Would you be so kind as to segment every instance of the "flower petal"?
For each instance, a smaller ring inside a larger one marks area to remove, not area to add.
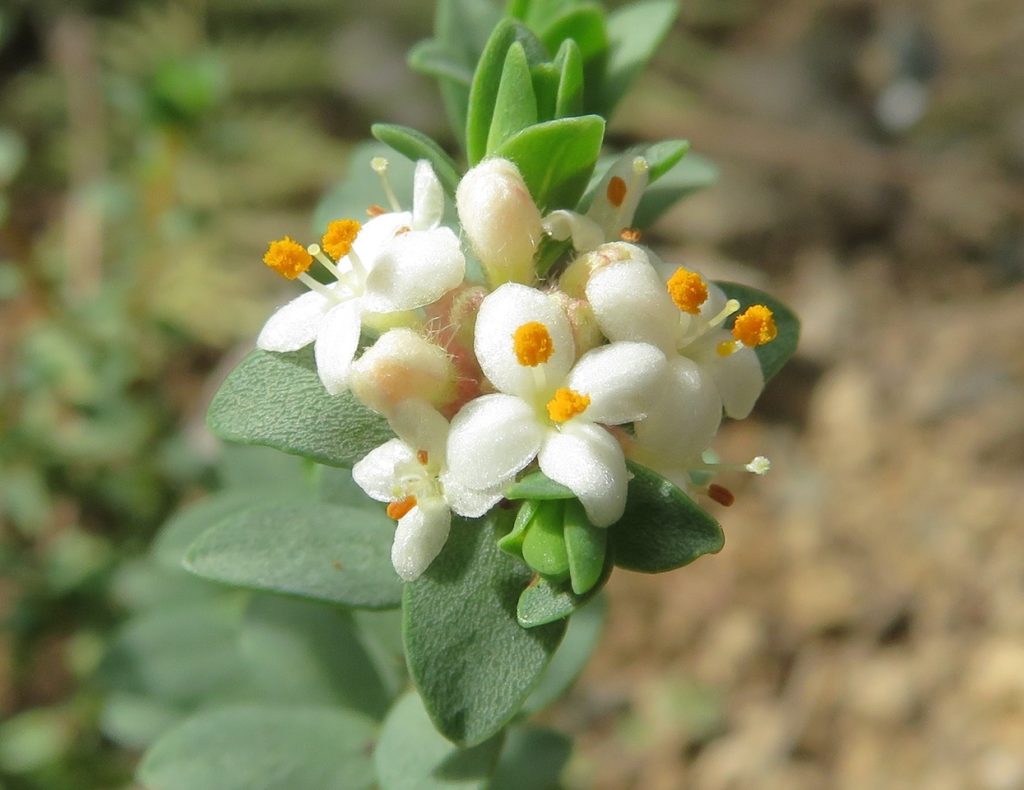
[[[566,210],[556,210],[547,215],[543,220],[542,225],[546,233],[556,240],[563,241],[571,238],[573,248],[578,252],[588,252],[595,249],[605,242],[604,233],[601,227],[587,216]]]
[[[454,400],[456,393],[454,365],[444,349],[409,328],[398,328],[385,331],[372,346],[364,351],[351,368],[349,386],[353,393],[370,408],[387,415],[399,402],[408,399],[423,400],[439,406]],[[370,316],[363,314],[365,324]]]
[[[361,327],[359,304],[352,300],[337,304],[327,312],[321,323],[314,348],[318,374],[329,394],[336,395],[346,391],[349,371],[358,345]]]
[[[352,476],[354,480],[367,495],[376,500],[386,502],[393,501],[401,492],[396,489],[396,467],[410,464],[416,461],[415,453],[409,445],[399,439],[392,439],[373,450],[352,466]]]
[[[562,309],[552,298],[535,289],[515,283],[507,283],[486,297],[480,305],[475,330],[475,349],[478,361],[484,373],[496,388],[506,393],[532,397],[537,389],[537,373],[553,389],[559,386],[575,360],[575,346],[570,325]],[[543,324],[551,338],[553,350],[549,360],[534,367],[523,366],[515,354],[514,336],[518,327],[532,322]]]
[[[640,419],[646,414],[649,404],[660,391],[666,370],[666,358],[660,350],[647,343],[617,342],[588,351],[577,363],[569,374],[566,383],[570,389],[590,397],[590,403],[580,419],[607,424],[619,424]]]
[[[671,301],[664,283],[650,264],[638,261],[626,261],[601,268],[592,275],[586,287],[586,293],[598,323],[605,335],[612,341],[636,341],[650,343],[668,353],[674,351],[674,344],[681,313]]]
[[[449,426],[448,421],[438,412],[427,403],[419,400],[407,400],[398,405],[389,417],[390,425],[397,435],[411,448],[417,451],[425,451],[431,462],[436,461],[437,469],[444,463]]]
[[[466,404],[453,419],[448,439],[447,464],[450,475],[458,484],[471,489],[486,490],[502,485],[533,460],[544,438],[545,429],[530,406],[518,397],[500,394],[493,394],[480,397]]]
[[[383,247],[394,239],[401,229],[412,227],[412,212],[387,212],[369,220],[363,224],[353,244],[353,248],[360,259],[364,267],[372,269],[377,256]],[[346,268],[347,261],[344,257],[339,263],[342,269]]]
[[[626,503],[628,480],[628,473],[621,447],[607,431],[594,424],[575,423],[564,426],[562,431],[550,431],[539,453],[538,458],[541,470],[550,478],[568,487],[581,502],[590,520],[595,526],[604,527],[611,525],[621,517]]]
[[[451,518],[451,511],[442,499],[433,497],[420,502],[398,521],[392,548],[392,563],[397,573],[404,581],[411,582],[418,578],[427,568],[440,552],[446,541],[450,530]]]
[[[596,223],[603,228],[606,238],[615,239],[621,231],[631,225],[638,205],[649,180],[649,165],[643,158],[631,153],[625,153],[609,168],[596,191],[588,215]]]
[[[439,478],[444,489],[445,497],[453,511],[462,516],[470,518],[478,517],[483,515],[502,499],[504,486],[483,490],[471,489],[461,485],[446,469]]]
[[[462,282],[465,271],[465,260],[457,236],[448,227],[440,227],[433,230],[412,231],[399,235],[382,247],[366,280],[366,292],[363,298],[364,308],[375,313],[384,313],[421,307],[435,301]]]
[[[292,300],[277,310],[265,324],[257,339],[257,347],[263,350],[279,352],[288,352],[297,350],[307,345],[316,339],[318,329],[325,313],[332,307],[333,303],[318,292],[310,291]]]
[[[418,160],[415,169],[413,195],[412,228],[416,230],[430,230],[440,225],[444,210],[444,194],[443,189],[430,163],[426,160]]]
[[[764,379],[761,367],[754,349],[743,346],[725,358],[715,350],[718,343],[732,341],[731,333],[724,331],[710,333],[693,354],[694,358],[710,374],[718,389],[725,412],[730,418],[741,419],[748,417],[764,387]]]
[[[635,425],[636,440],[643,452],[663,457],[669,464],[698,456],[709,444],[716,433],[721,421],[722,404],[717,387],[706,369],[691,359],[678,356],[669,360],[668,370],[661,396],[651,404],[647,417]]]

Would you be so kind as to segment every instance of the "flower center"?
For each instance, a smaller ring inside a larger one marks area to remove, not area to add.
[[[620,207],[624,201],[628,191],[626,181],[618,176],[614,176],[609,180],[606,191],[607,198],[610,204],[616,208]]]
[[[586,410],[591,401],[590,397],[566,387],[561,387],[556,390],[553,397],[546,405],[547,411],[551,420],[558,423],[563,423]]]
[[[777,327],[771,310],[766,305],[753,305],[736,318],[732,331],[733,336],[745,345],[751,347],[762,345],[774,340],[777,335]]]
[[[314,259],[305,248],[288,236],[284,238],[271,242],[263,257],[263,262],[278,273],[288,279],[295,279],[306,272],[312,265]]]
[[[387,505],[386,512],[387,516],[392,519],[397,521],[406,515],[417,504],[417,500],[415,496],[410,495],[398,500],[392,502]]]
[[[700,307],[708,299],[708,290],[706,282],[702,276],[683,267],[679,267],[667,282],[666,287],[673,302],[681,311],[695,315],[700,312]]]
[[[515,355],[521,365],[531,367],[547,362],[554,352],[553,342],[546,326],[540,322],[532,321],[518,327],[513,334],[513,344]]]
[[[349,253],[361,227],[358,221],[351,219],[332,220],[328,225],[326,233],[322,236],[321,243],[323,250],[335,260],[339,260]]]

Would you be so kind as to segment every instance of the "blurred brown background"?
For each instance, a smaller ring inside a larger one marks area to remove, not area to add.
[[[725,551],[670,576],[615,575],[610,585],[611,622],[596,658],[569,698],[547,717],[580,738],[566,783],[582,788],[1011,790],[1024,787],[1024,72],[1024,13],[1018,0],[689,0],[654,66],[612,122],[615,143],[683,136],[721,168],[720,184],[680,204],[647,237],[665,258],[762,287],[789,301],[804,321],[799,355],[767,388],[753,419],[725,428],[717,450],[730,461],[766,454],[774,464],[767,478],[725,480],[738,494],[732,509],[714,507],[728,535]],[[404,51],[430,29],[430,5],[211,1],[179,4],[101,2],[11,7],[0,15],[0,266],[3,446],[0,450],[3,533],[0,537],[0,715],[45,711],[30,746],[64,765],[51,787],[113,786],[126,769],[86,727],[95,700],[81,689],[118,614],[103,586],[122,555],[140,550],[160,520],[206,481],[209,446],[201,436],[202,412],[221,359],[251,338],[282,291],[257,263],[267,237],[305,234],[317,198],[344,172],[347,150],[379,119],[445,134],[433,87],[404,68]],[[11,782],[23,782],[26,746],[7,736],[0,763]]]

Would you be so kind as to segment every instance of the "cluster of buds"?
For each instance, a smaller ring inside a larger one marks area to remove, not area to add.
[[[744,310],[698,272],[667,264],[642,245],[631,223],[649,176],[644,159],[624,156],[605,176],[586,214],[560,210],[543,217],[514,163],[503,159],[486,160],[465,174],[456,191],[456,206],[465,244],[443,221],[445,194],[429,163],[416,163],[412,209],[403,211],[387,181],[385,161],[375,160],[393,209],[372,208],[365,224],[347,218],[330,222],[320,243],[303,247],[288,237],[271,243],[263,261],[285,277],[301,280],[311,290],[275,312],[259,336],[260,349],[292,352],[313,342],[318,373],[330,394],[348,391],[387,418],[396,437],[372,451],[352,468],[354,480],[398,522],[391,557],[400,577],[414,581],[430,564],[445,544],[453,515],[479,517],[496,505],[521,474],[536,468],[572,492],[593,528],[606,528],[620,519],[626,506],[629,458],[654,470],[690,493],[704,493],[722,501],[707,477],[725,467],[703,460],[724,416],[747,417],[765,383],[754,348],[774,339],[777,331],[770,308],[758,304]],[[575,257],[562,269],[540,279],[535,262],[545,237],[571,245]],[[478,263],[486,281],[467,281],[467,260]],[[761,475],[768,461],[760,457],[738,467]],[[327,285],[307,273],[318,262],[333,280]],[[377,338],[359,355],[363,331]]]

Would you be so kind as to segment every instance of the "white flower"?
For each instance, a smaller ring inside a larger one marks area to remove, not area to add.
[[[481,396],[465,405],[453,419],[448,445],[448,465],[451,477],[472,490],[503,487],[536,457],[545,475],[569,488],[581,501],[593,525],[608,526],[621,517],[625,504],[628,474],[620,445],[601,424],[624,424],[644,417],[648,396],[659,387],[665,364],[664,355],[648,343],[614,343],[589,351],[576,362],[571,327],[555,300],[532,288],[512,283],[501,286],[483,301],[477,318],[475,348],[482,371],[500,393]]]
[[[684,466],[700,455],[717,432],[723,412],[732,418],[747,417],[765,384],[754,347],[772,339],[777,331],[769,309],[758,304],[737,317],[731,334],[720,325],[740,307],[735,300],[728,300],[720,288],[682,267],[666,268],[661,277],[645,251],[638,247],[619,244],[631,248],[631,257],[595,269],[584,287],[600,328],[609,339],[648,342],[664,351],[668,360],[669,383],[651,405],[647,419],[635,426],[636,443],[645,455],[660,456],[668,467]]]
[[[617,240],[625,234],[633,233],[631,224],[648,181],[649,163],[642,157],[625,154],[611,166],[599,185],[586,216],[567,210],[557,210],[544,217],[543,226],[546,233],[560,241],[571,239],[573,247],[577,252],[590,252],[606,242]]]
[[[409,328],[396,328],[386,332],[352,364],[349,381],[350,389],[364,404],[383,414],[389,414],[402,401],[414,399],[424,401],[435,407],[441,407],[456,399],[456,368],[444,349]]]
[[[462,282],[466,264],[458,239],[451,229],[440,225],[443,209],[443,191],[429,163],[420,160],[415,169],[413,211],[383,213],[361,226],[353,220],[340,220],[330,223],[321,245],[311,245],[305,249],[288,237],[270,244],[263,261],[289,279],[298,278],[312,290],[279,309],[267,322],[256,341],[260,349],[282,352],[297,350],[313,342],[318,374],[330,394],[338,394],[347,388],[349,371],[356,352],[363,323],[378,314],[409,310],[429,304]],[[334,275],[337,281],[324,286],[305,273],[316,259]]]
[[[460,223],[482,265],[491,286],[496,287],[507,282],[530,283],[534,280],[534,256],[543,237],[540,212],[515,164],[505,159],[495,158],[480,163],[464,175],[458,186],[456,200]]]
[[[352,468],[353,479],[371,498],[388,503],[387,514],[398,522],[392,549],[392,561],[396,571],[404,581],[415,581],[442,550],[449,533],[452,511],[466,517],[475,517],[485,514],[501,497],[501,491],[469,491],[449,479],[444,466],[449,428],[447,421],[436,411],[421,401],[404,401],[390,416],[390,423],[398,436],[373,450]]]

